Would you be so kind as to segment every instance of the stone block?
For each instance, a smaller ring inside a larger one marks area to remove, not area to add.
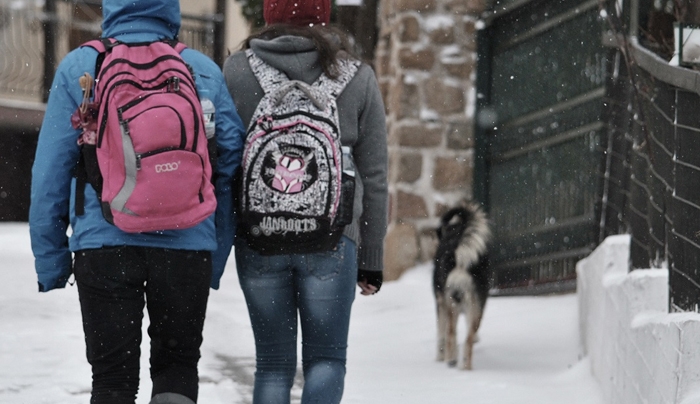
[[[381,95],[384,101],[385,113],[387,115],[389,115],[389,106],[387,100],[389,100],[391,85],[391,84],[389,80],[380,79],[382,80],[378,80],[378,84]]]
[[[413,69],[425,71],[430,71],[435,63],[435,53],[430,49],[424,48],[426,49],[415,50],[410,47],[406,47],[399,50],[399,67],[403,69]]]
[[[429,37],[432,43],[436,45],[446,45],[451,44],[455,42],[455,34],[453,26],[447,26],[443,27],[440,27],[433,30],[429,33]]]
[[[377,77],[392,76],[393,68],[391,64],[390,56],[389,52],[383,51],[376,51],[375,54],[375,72]]]
[[[400,173],[399,162],[401,158],[401,152],[395,148],[389,148],[388,153],[388,180],[390,184],[396,183],[398,176],[399,171]]]
[[[440,78],[433,78],[424,82],[423,88],[425,96],[425,103],[426,107],[440,114],[447,114],[465,112],[466,106],[466,100],[465,89],[445,84]]]
[[[440,218],[444,214],[450,209],[453,207],[443,203],[437,202],[435,206],[435,214],[437,218]]]
[[[436,233],[437,225],[425,228],[420,231],[419,240],[420,251],[419,252],[419,258],[421,262],[432,262],[437,248],[438,243],[438,239]]]
[[[477,15],[483,12],[487,8],[487,3],[493,0],[448,0],[445,4],[445,8],[451,12],[457,14],[466,14]]]
[[[416,261],[418,257],[418,247],[416,230],[411,224],[403,223],[395,223],[390,225],[385,239],[384,256],[384,279],[389,281],[398,279],[406,270],[416,265]]]
[[[463,39],[468,39],[476,43],[477,29],[477,27],[476,20],[470,20],[472,19],[468,20],[464,20],[463,25],[464,35]]]
[[[394,82],[389,89],[387,110],[395,114],[396,119],[417,118],[419,117],[420,98],[417,84],[407,83],[402,80],[401,82]]]
[[[423,148],[439,146],[442,141],[442,135],[444,128],[440,125],[426,125],[420,124],[416,125],[413,124],[409,125],[398,125],[395,130],[397,139],[400,146]]]
[[[397,12],[404,11],[416,11],[421,12],[432,11],[436,9],[438,1],[436,0],[394,0],[394,8]],[[476,0],[469,0],[474,1]]]
[[[421,178],[423,159],[421,154],[415,153],[409,153],[407,154],[402,154],[399,160],[396,181],[399,182],[412,183]]]
[[[457,157],[440,157],[436,159],[433,175],[433,185],[434,189],[443,191],[452,190],[465,190],[471,188],[473,177],[473,162],[471,158],[463,156]]]
[[[446,72],[450,75],[459,79],[465,80],[469,79],[473,71],[475,66],[473,61],[469,60],[470,61],[462,61],[454,63],[451,62],[443,63],[443,67]]]
[[[386,25],[386,21],[388,21],[392,15],[396,12],[396,8],[393,0],[379,1],[379,19],[384,22],[382,25]]]
[[[422,196],[400,191],[398,191],[396,195],[396,219],[419,218],[427,218],[428,214],[427,207],[424,199]]]
[[[447,148],[454,150],[462,150],[469,149],[474,147],[474,133],[473,122],[471,121],[462,121],[449,123],[447,137]]]
[[[420,22],[416,16],[412,15],[406,15],[400,18],[398,25],[398,36],[400,42],[415,42],[419,40],[421,32]]]

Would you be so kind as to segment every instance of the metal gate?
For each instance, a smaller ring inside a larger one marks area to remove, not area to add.
[[[484,28],[479,33],[479,69],[477,75],[477,151],[475,196],[484,202],[494,225],[495,241],[492,251],[494,294],[536,293],[570,290],[575,287],[575,263],[590,252],[602,238],[600,218],[605,150],[602,139],[605,131],[603,120],[606,77],[610,50],[602,46],[603,21],[600,17],[598,0],[501,0],[496,2]]]

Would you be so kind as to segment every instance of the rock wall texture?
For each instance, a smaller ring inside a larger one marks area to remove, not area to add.
[[[473,121],[475,100],[476,32],[478,17],[484,10],[484,0],[383,0],[380,4],[379,18],[380,32],[375,57],[375,67],[386,105],[389,136],[390,223],[386,242],[385,277],[389,280],[398,278],[404,270],[420,262],[430,260],[435,248],[434,229],[442,213],[463,198],[471,198],[474,161],[474,144]]]

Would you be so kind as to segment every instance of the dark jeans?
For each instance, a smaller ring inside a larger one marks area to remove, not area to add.
[[[93,375],[91,404],[134,404],[138,389],[143,310],[146,303],[150,321],[148,331],[151,341],[150,368],[153,385],[152,396],[166,391],[181,394],[197,402],[198,378],[197,366],[200,356],[200,347],[212,269],[210,252],[124,246],[120,247],[78,251],[75,255],[74,271],[79,293],[85,335],[87,360],[92,366]]]
[[[340,402],[344,387],[347,343],[351,308],[356,291],[357,273],[356,246],[350,239],[343,237],[335,250],[323,253],[262,256],[246,246],[244,240],[237,241],[235,251],[239,280],[246,299],[256,344],[256,367],[253,404],[288,404],[297,364],[297,317],[301,324],[304,385],[301,404],[336,404]]]

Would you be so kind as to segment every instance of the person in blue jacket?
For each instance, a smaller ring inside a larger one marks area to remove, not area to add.
[[[95,77],[97,52],[89,47],[80,47],[72,51],[61,61],[54,78],[38,142],[32,176],[29,227],[40,293],[64,287],[73,272],[78,289],[86,343],[86,353],[93,375],[91,404],[106,403],[134,403],[138,389],[142,318],[146,300],[150,323],[148,330],[151,341],[150,363],[153,386],[151,403],[195,403],[198,395],[198,363],[209,288],[218,289],[225,263],[232,247],[235,230],[231,181],[240,161],[244,129],[219,67],[203,53],[187,48],[180,55],[192,67],[199,95],[205,94],[214,103],[218,158],[215,171],[217,204],[216,212],[202,223],[187,229],[127,234],[105,220],[96,193],[89,184],[84,187],[84,215],[75,215],[76,180],[74,176],[80,153],[77,141],[80,132],[71,125],[71,116],[80,103],[83,95],[78,79],[86,72]],[[130,43],[177,38],[181,20],[179,2],[175,0],[103,0],[103,37]]]

